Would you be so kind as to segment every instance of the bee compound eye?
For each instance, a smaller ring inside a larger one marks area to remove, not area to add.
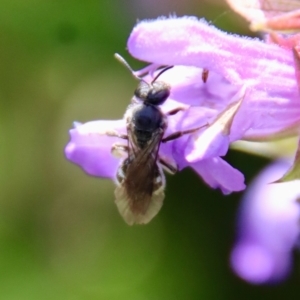
[[[149,103],[156,105],[158,105],[164,103],[169,96],[170,94],[170,86],[163,82],[154,82],[152,88],[148,93],[146,101]]]
[[[138,85],[138,86],[135,91],[134,94],[136,97],[141,99],[142,100],[146,100],[148,94],[151,88],[149,84],[143,81],[139,81],[141,82]]]

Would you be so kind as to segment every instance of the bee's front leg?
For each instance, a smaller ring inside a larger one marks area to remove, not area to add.
[[[124,158],[128,153],[129,149],[127,145],[115,143],[115,144],[112,145],[111,151],[112,155],[116,157],[117,158]]]

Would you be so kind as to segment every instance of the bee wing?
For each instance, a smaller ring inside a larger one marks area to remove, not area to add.
[[[163,189],[155,191],[152,195],[149,204],[145,213],[139,213],[132,210],[130,203],[130,198],[129,200],[125,187],[121,185],[116,188],[115,193],[116,198],[115,202],[118,208],[119,212],[127,224],[131,225],[136,224],[146,224],[151,221],[152,218],[158,213],[162,206],[164,198],[164,194]]]
[[[132,224],[136,223],[140,224],[147,223],[157,214],[161,207],[163,202],[164,196],[163,192],[165,183],[164,175],[161,169],[157,164],[157,160],[160,143],[164,132],[158,131],[153,137],[148,146],[143,149],[129,151],[129,158],[132,154],[133,159],[128,162],[125,173],[125,177],[122,183],[116,188],[115,193],[116,200],[115,201],[120,213],[128,224],[132,225]],[[133,149],[133,147],[129,144],[129,149]],[[121,168],[125,166],[122,164]],[[128,135],[130,137],[130,131]]]

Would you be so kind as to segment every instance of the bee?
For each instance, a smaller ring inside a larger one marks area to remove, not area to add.
[[[166,161],[159,154],[159,149],[161,144],[180,137],[185,134],[192,133],[200,128],[177,132],[165,137],[164,136],[168,122],[168,116],[173,115],[186,108],[179,107],[169,112],[164,114],[160,107],[169,97],[171,89],[170,85],[162,81],[157,80],[161,74],[173,67],[172,66],[164,67],[155,77],[150,83],[135,75],[133,70],[123,58],[115,53],[115,57],[128,68],[134,77],[140,81],[134,93],[131,103],[128,107],[124,116],[126,123],[127,134],[120,134],[116,132],[106,132],[110,136],[115,136],[127,140],[127,144],[114,144],[112,147],[112,153],[118,156],[123,153],[126,153],[126,158],[122,160],[117,172],[116,179],[115,202],[121,215],[129,225],[138,224],[146,224],[157,214],[163,203],[164,198],[165,178],[163,169],[172,174],[176,173],[178,168],[175,162]]]

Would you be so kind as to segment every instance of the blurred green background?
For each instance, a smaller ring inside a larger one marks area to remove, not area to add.
[[[99,119],[117,119],[121,118],[132,95],[136,83],[125,68],[112,57],[115,52],[122,54],[135,69],[142,66],[126,53],[126,41],[137,19],[151,18],[172,13],[202,16],[228,31],[249,34],[246,23],[228,9],[221,1],[129,0],[124,1],[66,0],[0,0],[0,299],[10,300],[45,299],[69,300],[94,299],[166,300],[171,299],[299,299],[299,262],[296,261],[292,276],[282,285],[262,287],[249,285],[236,277],[230,269],[228,256],[234,239],[236,213],[241,193],[224,197],[219,191],[211,190],[190,170],[185,170],[175,176],[168,176],[167,194],[162,211],[148,226],[128,227],[119,215],[114,203],[113,183],[88,176],[80,169],[64,159],[63,149],[68,140],[68,132],[74,120],[82,122]],[[232,151],[227,157],[230,162],[245,173],[248,181],[267,163],[264,159]]]

